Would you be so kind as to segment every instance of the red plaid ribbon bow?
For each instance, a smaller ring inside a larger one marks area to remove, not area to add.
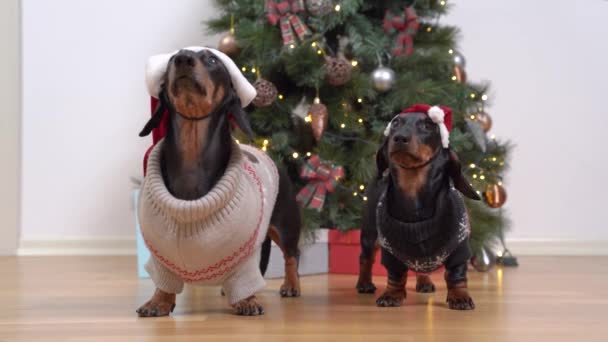
[[[384,20],[384,31],[389,34],[399,32],[395,43],[395,47],[393,50],[393,55],[400,56],[404,54],[407,56],[413,52],[413,36],[417,33],[419,26],[418,18],[413,7],[407,7],[403,14],[396,15],[387,10]]]
[[[279,21],[284,45],[296,44],[296,40],[293,32],[295,31],[300,40],[303,40],[305,36],[312,33],[296,13],[299,12],[304,11],[304,4],[303,0],[285,0],[277,2],[272,0],[266,0],[265,4],[266,10],[266,16],[268,20],[272,25],[276,25]]]
[[[323,207],[327,192],[331,192],[335,191],[338,182],[344,175],[343,167],[339,166],[331,168],[323,165],[318,155],[314,155],[307,160],[301,170],[300,176],[304,179],[308,179],[309,183],[299,192],[296,198],[301,205],[321,211]]]

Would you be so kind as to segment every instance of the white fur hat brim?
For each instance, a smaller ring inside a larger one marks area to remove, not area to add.
[[[189,50],[194,52],[198,52],[202,50],[208,50],[218,57],[230,74],[233,86],[240,99],[243,108],[249,105],[257,95],[256,91],[252,84],[248,81],[236,65],[232,59],[222,52],[212,48],[193,46],[184,48],[184,50]],[[172,56],[179,52],[178,50],[171,53],[155,55],[150,57],[146,65],[145,76],[147,89],[150,96],[158,98],[164,81],[164,77],[167,70],[168,63]]]

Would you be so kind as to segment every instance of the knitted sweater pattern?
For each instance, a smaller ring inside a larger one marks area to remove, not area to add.
[[[264,286],[257,262],[261,245],[265,238],[278,191],[278,173],[274,162],[264,153],[250,146],[234,144],[226,171],[214,187],[199,200],[180,200],[170,194],[164,183],[161,170],[161,151],[164,140],[160,140],[149,155],[147,173],[140,194],[138,211],[142,235],[152,257],[146,267],[158,288],[171,293],[180,293],[184,282],[199,285],[223,285],[232,304]]]

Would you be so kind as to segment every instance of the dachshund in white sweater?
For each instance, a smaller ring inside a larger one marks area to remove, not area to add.
[[[140,134],[144,137],[160,124],[164,112],[169,111],[166,137],[155,146],[150,155],[139,201],[139,216],[143,237],[152,255],[146,267],[157,288],[152,298],[136,311],[141,317],[168,316],[175,306],[176,295],[182,291],[184,283],[221,285],[235,313],[239,315],[261,315],[265,311],[254,294],[265,286],[262,274],[267,265],[271,239],[281,247],[285,261],[285,280],[280,291],[282,297],[296,297],[300,295],[298,268],[300,225],[300,213],[291,184],[286,173],[281,171],[265,153],[252,147],[235,143],[230,130],[231,118],[246,134],[253,135],[244,108],[254,99],[256,92],[231,59],[219,51],[209,48],[191,47],[169,54],[151,57],[147,66],[147,83],[150,94],[160,100],[155,112]]]

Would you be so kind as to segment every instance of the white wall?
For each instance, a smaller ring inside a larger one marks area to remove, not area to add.
[[[134,237],[130,176],[140,176],[142,172],[142,156],[152,140],[139,138],[137,134],[144,125],[149,114],[149,102],[143,82],[145,62],[148,56],[188,45],[215,45],[217,39],[206,36],[201,21],[214,13],[210,0],[129,0],[80,1],[76,0],[23,0],[23,169],[22,238],[26,240],[99,237],[113,238]]]
[[[150,141],[136,137],[149,110],[143,82],[143,65],[148,55],[192,44],[215,44],[216,39],[206,38],[200,21],[214,14],[207,1],[183,0],[96,1],[94,6],[89,2],[73,0],[24,0],[24,82],[22,235],[25,240],[72,237],[133,237],[133,223],[129,176],[141,174],[141,157]],[[489,110],[494,120],[493,133],[517,143],[506,187],[509,195],[508,205],[514,225],[510,238],[520,240],[543,239],[608,240],[607,218],[604,201],[608,188],[605,177],[608,172],[608,159],[600,139],[608,127],[605,99],[607,73],[605,60],[608,53],[608,2],[597,0],[576,1],[548,0],[525,1],[451,0],[455,7],[451,15],[441,20],[461,27],[464,39],[461,47],[468,60],[467,70],[470,78],[475,80],[490,79],[494,84],[493,105]]]
[[[512,166],[506,186],[509,195],[507,207],[511,213],[514,225],[510,238],[515,239],[549,239],[608,240],[608,211],[606,207],[608,156],[603,139],[608,128],[608,110],[606,104],[608,69],[608,2],[597,0],[571,1],[561,0],[509,1],[465,0],[457,2],[447,22],[461,27],[463,35],[462,48],[467,58],[467,69],[469,77],[476,80],[489,79],[493,85],[494,102],[489,112],[494,120],[494,133],[501,137],[510,138],[517,146],[513,153]]]
[[[0,115],[0,155],[2,159],[0,170],[0,187],[2,195],[0,199],[0,255],[9,254],[14,254],[17,247],[19,222],[19,211],[20,145],[19,141],[21,112],[20,69],[21,65],[20,50],[20,8],[18,0],[0,1],[0,46],[4,47],[0,57],[0,101],[2,108]]]

